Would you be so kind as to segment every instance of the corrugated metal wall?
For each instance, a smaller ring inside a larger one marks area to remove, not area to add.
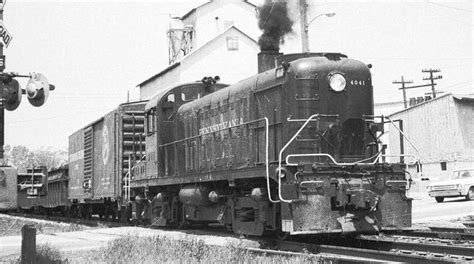
[[[467,105],[461,104],[449,94],[394,114],[391,116],[392,120],[403,119],[403,129],[408,138],[419,150],[419,157],[423,165],[423,174],[435,181],[451,176],[452,170],[474,165],[473,146],[474,146],[472,133],[474,133],[473,123],[474,111],[473,104]],[[389,150],[390,154],[396,154],[400,153],[399,142],[399,133],[389,124]],[[414,148],[404,139],[405,153],[410,154],[417,154]],[[446,170],[442,169],[441,161],[446,163]]]

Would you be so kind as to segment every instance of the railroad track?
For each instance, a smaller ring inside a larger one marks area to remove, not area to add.
[[[474,228],[460,228],[434,227],[430,227],[430,230],[386,230],[381,233],[383,234],[390,235],[394,235],[414,237],[434,238],[441,239],[446,239],[461,240],[474,241]]]
[[[473,243],[468,246],[464,245],[460,246],[440,244],[420,243],[416,239],[421,238],[436,238],[436,232],[411,230],[409,231],[396,231],[384,232],[384,234],[390,233],[393,237],[387,237],[383,235],[375,236],[361,236],[353,238],[337,239],[327,237],[320,238],[308,237],[300,238],[296,241],[281,241],[270,239],[256,239],[262,243],[263,248],[248,249],[257,253],[292,255],[309,254],[321,257],[321,258],[334,260],[338,263],[343,263],[347,261],[357,262],[382,261],[386,261],[422,263],[470,262],[474,263],[474,242],[472,234],[453,230],[449,233],[457,236],[456,239],[460,239],[468,243]],[[16,213],[9,214],[20,217],[41,219],[51,221],[56,221],[79,224],[90,226],[97,226],[103,224],[112,227],[126,226],[127,224],[115,222],[102,222],[97,219],[85,220],[87,219],[72,219],[59,216],[50,216],[32,215]],[[414,241],[410,242],[402,241],[402,236],[409,237],[417,237]],[[213,228],[212,232],[221,234],[225,231]],[[202,233],[202,230],[195,230],[189,229],[184,232],[192,232]]]
[[[251,251],[264,253],[265,251],[269,250],[268,254],[278,254],[280,251],[282,255],[292,254],[290,252],[301,254],[305,252],[311,256],[318,256],[324,259],[334,260],[338,263],[343,263],[347,261],[364,263],[369,261],[372,262],[388,262],[429,263],[437,263],[474,262],[474,257],[463,255],[452,254],[457,250],[450,246],[442,247],[427,247],[419,246],[417,250],[407,249],[402,249],[404,245],[399,245],[393,242],[391,248],[385,245],[381,245],[371,248],[364,247],[364,248],[349,246],[341,246],[298,242],[280,241],[273,241],[269,249],[250,249]],[[467,252],[468,255],[472,255],[473,252]],[[465,251],[456,253],[466,253]]]

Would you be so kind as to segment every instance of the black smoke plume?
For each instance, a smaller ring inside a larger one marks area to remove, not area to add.
[[[279,50],[279,45],[284,42],[284,36],[288,33],[292,32],[293,21],[289,18],[288,14],[287,3],[281,0],[265,0],[264,5],[260,7],[259,12],[259,19],[258,26],[263,32],[258,42],[261,50]]]

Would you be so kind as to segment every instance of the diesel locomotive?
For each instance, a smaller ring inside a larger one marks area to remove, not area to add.
[[[411,227],[411,199],[406,195],[408,187],[405,162],[387,163],[384,158],[384,150],[379,139],[383,131],[384,120],[374,117],[373,90],[370,66],[339,53],[311,53],[282,55],[262,52],[260,56],[260,73],[229,86],[216,83],[214,78],[204,78],[202,83],[183,84],[166,90],[149,100],[145,107],[146,156],[132,168],[132,175],[126,184],[137,217],[158,226],[220,223],[237,234],[259,236],[270,232],[284,238],[288,235],[334,233],[371,233],[386,229],[398,229]]]
[[[388,162],[380,141],[385,121],[383,117],[374,117],[373,90],[370,66],[339,53],[325,53],[283,54],[263,51],[259,56],[259,73],[235,84],[227,85],[218,82],[218,77],[205,77],[201,81],[182,84],[164,90],[149,100],[122,104],[118,108],[73,134],[69,139],[69,165],[49,174],[43,173],[18,175],[17,181],[10,181],[14,172],[6,168],[0,169],[0,189],[5,189],[8,197],[0,196],[0,209],[19,207],[23,209],[42,208],[46,212],[58,211],[72,216],[89,218],[94,214],[104,217],[121,218],[124,222],[132,218],[157,226],[177,226],[219,224],[238,234],[259,236],[271,233],[282,239],[289,235],[320,234],[373,233],[386,229],[403,229],[411,226],[412,201],[407,195],[409,184],[406,159],[402,153],[398,162]]]

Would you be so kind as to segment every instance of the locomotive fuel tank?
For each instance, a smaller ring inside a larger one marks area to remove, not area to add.
[[[187,185],[182,188],[179,192],[179,196],[180,200],[183,204],[188,205],[201,206],[210,204],[211,202],[209,199],[209,194],[211,191],[209,187],[208,186],[200,185]]]

